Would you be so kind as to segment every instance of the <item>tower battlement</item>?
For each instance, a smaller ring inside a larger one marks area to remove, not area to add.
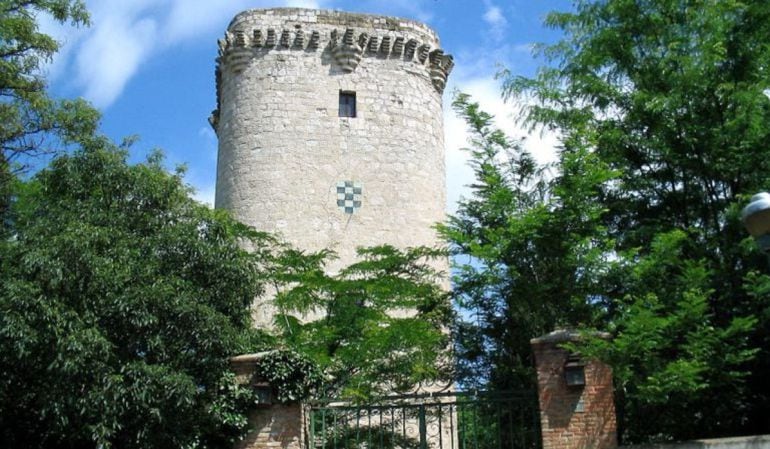
[[[443,92],[447,78],[454,65],[452,56],[444,53],[434,32],[425,25],[406,19],[331,11],[290,8],[248,10],[239,14],[231,22],[223,38],[218,41],[218,55],[216,68],[217,98],[217,109],[213,111],[210,121],[216,131],[221,101],[221,87],[223,72],[228,72],[234,76],[244,71],[254,59],[262,58],[271,53],[300,52],[309,57],[319,57],[332,71],[337,70],[347,73],[353,72],[363,58],[379,58],[411,66],[409,71],[422,70],[439,94]]]

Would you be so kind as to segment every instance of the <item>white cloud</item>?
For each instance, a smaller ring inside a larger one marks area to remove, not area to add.
[[[45,61],[42,67],[47,79],[56,79],[62,75],[67,69],[67,63],[70,59],[72,50],[74,47],[73,43],[78,41],[87,31],[86,27],[77,28],[69,25],[64,26],[57,21],[49,13],[40,13],[37,18],[38,25],[41,32],[53,37],[60,45],[59,51],[49,61]]]
[[[266,0],[230,0],[226,2],[207,0],[89,0],[88,5],[91,15],[92,27],[80,29],[60,25],[49,17],[42,19],[41,24],[44,30],[57,38],[63,45],[61,50],[46,68],[49,75],[54,79],[63,77],[70,69],[75,73],[70,77],[75,87],[81,90],[83,96],[101,108],[109,107],[121,94],[129,81],[148,60],[192,40],[207,39],[213,40],[220,36],[231,18],[240,11],[250,8],[277,6],[286,6],[320,8],[325,0],[285,0],[281,2]]]
[[[469,154],[461,149],[468,146],[467,126],[462,119],[456,116],[449,106],[452,92],[456,90],[471,95],[473,101],[478,102],[482,110],[493,115],[495,124],[511,138],[522,139],[522,146],[531,153],[538,163],[544,164],[555,161],[557,156],[558,137],[554,133],[531,134],[517,121],[515,115],[521,106],[511,102],[504,102],[501,95],[501,82],[494,77],[504,66],[515,72],[520,70],[522,63],[528,60],[532,45],[527,43],[511,43],[503,41],[487,46],[483,56],[479,56],[476,48],[461,48],[455,55],[456,66],[449,80],[444,114],[447,181],[447,212],[455,213],[458,200],[462,197],[469,197],[470,191],[467,186],[474,181],[473,172],[468,166]],[[500,9],[489,0],[485,0],[486,13],[483,18],[489,26],[487,37],[495,37],[495,26],[499,33],[503,33],[508,24]]]
[[[507,21],[503,15],[500,8],[491,4],[489,4],[483,16],[484,21],[493,26],[503,26],[507,24]]]
[[[105,107],[111,104],[120,94],[129,80],[136,72],[139,66],[150,54],[157,34],[157,26],[154,20],[147,18],[142,18],[135,21],[119,20],[115,17],[108,17],[80,46],[76,61],[77,75],[76,81],[84,90],[84,96],[98,107]]]
[[[503,37],[508,24],[507,20],[504,16],[501,9],[489,0],[485,0],[484,3],[486,8],[482,17],[485,22],[490,26],[489,31],[492,37],[496,40],[501,40]]]
[[[231,18],[239,12],[249,8],[254,8],[257,2],[246,0],[233,0],[225,2],[218,2],[210,0],[171,0],[170,11],[165,21],[164,34],[167,44],[174,44],[192,38],[205,36],[210,33],[220,34],[224,32],[224,27]]]
[[[505,132],[509,137],[517,139],[525,138],[522,143],[524,148],[531,153],[538,163],[543,164],[553,162],[557,159],[556,149],[558,142],[558,135],[550,133],[528,135],[527,131],[514,117],[515,105],[503,101],[499,82],[491,75],[468,78],[459,77],[452,83],[455,89],[470,95],[473,101],[479,103],[482,110],[493,115],[495,125]],[[468,165],[469,155],[462,149],[468,147],[467,125],[449,106],[451,95],[447,95],[444,114],[447,184],[447,212],[456,213],[457,201],[462,197],[467,197],[471,194],[468,185],[474,181],[473,173]]]

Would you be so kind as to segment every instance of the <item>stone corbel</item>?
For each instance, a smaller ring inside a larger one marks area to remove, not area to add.
[[[422,44],[419,48],[417,53],[419,62],[422,64],[424,64],[428,58],[429,54],[430,46],[426,44]]]
[[[246,68],[252,57],[251,49],[247,45],[245,32],[241,30],[237,30],[233,34],[227,33],[224,41],[226,41],[224,54],[222,59],[229,70],[236,74],[240,73]]]
[[[260,48],[264,45],[264,41],[262,33],[262,31],[256,28],[253,32],[252,45],[253,47]]]
[[[395,39],[395,41],[393,47],[393,54],[396,56],[400,56],[403,54],[404,48],[404,44],[405,40],[404,37],[400,36]]]
[[[380,52],[385,55],[387,56],[390,52],[391,44],[391,37],[387,35],[382,38],[382,42],[380,48]]]
[[[320,43],[320,33],[316,30],[312,31],[309,43],[308,48],[314,50],[318,48]]]
[[[289,48],[290,46],[290,31],[285,29],[283,29],[280,38],[280,47],[285,48]]]
[[[348,73],[352,72],[356,68],[360,61],[363,53],[363,50],[361,46],[354,41],[354,30],[351,28],[347,28],[342,38],[341,44],[335,46],[332,51],[335,60],[342,70]]]
[[[293,45],[296,48],[300,48],[304,47],[305,39],[304,33],[301,28],[297,25],[297,31],[296,31],[294,40]]]
[[[444,54],[443,50],[439,49],[430,52],[429,59],[430,57],[430,74],[431,82],[439,93],[443,93],[446,83],[447,78],[454,64],[452,56]]]
[[[413,60],[417,46],[418,42],[414,39],[410,39],[410,40],[406,42],[404,55],[406,60],[410,60],[409,61]]]

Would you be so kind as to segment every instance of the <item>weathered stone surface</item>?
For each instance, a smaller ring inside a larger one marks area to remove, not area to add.
[[[341,257],[328,269],[333,272],[354,260],[356,247],[390,243],[401,248],[439,243],[432,225],[445,218],[445,174],[441,90],[436,87],[436,66],[447,57],[437,52],[433,61],[421,63],[415,56],[418,50],[427,59],[430,49],[440,48],[436,34],[421,23],[388,17],[288,8],[246,11],[234,17],[226,34],[265,39],[262,47],[246,41],[247,63],[238,58],[238,71],[230,70],[226,48],[219,70],[219,106],[212,119],[220,139],[217,173],[216,207],[230,210],[235,217],[262,230],[278,232],[295,245],[308,250],[333,248]],[[363,186],[352,214],[338,206],[337,184],[346,181]],[[356,93],[357,117],[338,117],[340,90]],[[333,50],[342,46],[355,47],[355,66],[350,71],[341,65]],[[275,46],[283,30],[292,30],[288,41],[297,43],[296,30],[300,29],[311,38],[302,40],[304,48]],[[391,55],[383,57],[384,47],[359,47],[358,39],[361,35],[376,36],[379,43],[394,42]],[[255,317],[259,326],[272,323],[273,310],[267,302],[255,304]],[[438,265],[446,270],[445,260]],[[405,46],[410,55],[402,55]]]
[[[770,435],[757,435],[753,436],[747,436],[711,439],[706,439],[664,444],[648,444],[621,446],[622,449],[770,449]]]
[[[276,404],[268,407],[258,408],[249,413],[249,425],[252,430],[244,439],[235,445],[235,449],[264,449],[268,448],[283,449],[301,449],[306,447],[303,438],[303,413],[300,403],[292,404]]]
[[[363,56],[389,55],[391,39],[395,39],[392,56],[397,57],[403,55],[405,60],[424,66],[430,54],[439,51],[437,37],[431,29],[420,23],[398,18],[330,11],[310,10],[294,8],[278,8],[274,9],[245,11],[234,18],[220,43],[220,56],[217,60],[219,70],[223,65],[238,74],[242,69],[243,62],[252,57],[262,57],[262,52],[238,52],[237,49],[249,45],[254,48],[269,51],[274,48],[313,51],[318,50],[322,41],[335,57],[337,64],[346,72],[354,71]],[[452,68],[452,64],[436,64],[432,59],[429,70],[435,88],[441,94],[447,77]],[[310,40],[306,39],[302,25],[312,26]],[[219,109],[222,98],[218,92],[217,101]],[[341,43],[339,37],[341,32],[345,33]],[[343,31],[337,30],[336,25],[343,26]],[[408,39],[404,53],[404,39]],[[353,35],[358,35],[357,45]],[[239,53],[232,58],[231,52]],[[444,82],[435,82],[440,77]],[[296,31],[291,32],[291,24]],[[271,27],[264,30],[260,26]]]

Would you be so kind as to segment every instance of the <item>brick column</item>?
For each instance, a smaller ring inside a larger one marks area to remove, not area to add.
[[[612,372],[609,366],[597,360],[582,360],[585,377],[585,386],[568,386],[565,377],[565,364],[570,356],[570,352],[560,347],[565,342],[577,341],[579,334],[573,331],[557,330],[547,335],[531,340],[536,365],[543,449],[613,449],[617,448],[616,419],[613,395]]]
[[[257,405],[249,415],[249,421],[250,431],[245,438],[236,445],[234,449],[300,449],[304,448],[303,437],[303,415],[301,403],[281,404],[274,404],[268,399],[268,403]],[[253,378],[254,371],[259,361],[266,353],[257,353],[237,356],[230,359],[231,369],[236,373],[236,379],[239,384],[250,384],[255,388],[264,388],[270,386]]]

